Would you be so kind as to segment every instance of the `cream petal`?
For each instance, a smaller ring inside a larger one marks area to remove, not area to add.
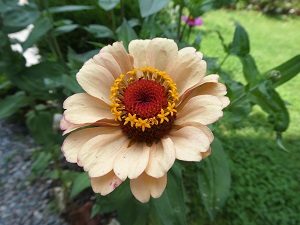
[[[128,177],[129,179],[133,179],[137,178],[140,174],[142,174],[146,167],[148,163],[149,157],[149,150],[150,148],[144,143],[135,143],[130,146],[125,146],[120,153],[119,153],[114,162],[114,171],[117,176],[122,180],[124,180]]]
[[[201,156],[203,160],[205,158],[211,154],[211,148],[210,148],[205,152],[201,152]]]
[[[211,143],[213,142],[214,138],[214,136],[211,130],[206,126],[196,122],[193,122],[189,123],[185,123],[184,126],[190,126],[195,127],[202,130],[202,132],[206,135],[210,142]]]
[[[153,38],[149,43],[147,49],[147,58],[149,63],[148,67],[149,66],[153,67],[159,70],[165,71],[168,65],[176,59],[178,53],[178,49],[177,45],[173,40],[164,38]]]
[[[174,143],[176,154],[176,158],[180,160],[189,161],[199,161],[202,159],[201,154],[201,152],[205,152],[208,151],[210,145],[210,141],[208,137],[203,131],[203,130],[196,127],[189,126],[185,126],[185,127],[178,129],[180,130],[172,131],[170,132],[169,136],[172,140]]]
[[[65,117],[64,115],[60,122],[60,128],[63,132],[63,135],[67,134],[77,129],[90,125],[89,123],[79,124],[75,124],[71,123],[65,119]]]
[[[113,56],[112,55],[112,54],[104,52],[101,52],[93,57],[93,62],[101,66],[106,68],[113,76],[116,79],[122,72],[120,66]]]
[[[124,145],[128,145],[129,141],[128,139],[122,132],[119,128],[110,127],[110,128],[103,127],[107,129],[111,129],[109,132],[96,136],[85,143],[81,149],[78,153],[78,159],[81,165],[83,166],[84,170],[89,172],[89,177],[98,177],[104,175],[113,169],[113,163],[116,157],[120,152]]]
[[[193,47],[185,47],[181,49],[180,49],[178,53],[179,54],[180,54],[195,53],[196,51],[197,50]]]
[[[206,62],[200,58],[201,54],[201,53],[196,52],[193,50],[184,48],[180,50],[179,50],[178,54],[177,59],[173,61],[174,62],[170,64],[167,69],[168,74],[172,77],[176,84],[180,96],[200,82],[204,76],[206,72]]]
[[[130,42],[128,47],[129,51],[129,54],[133,56],[134,60],[134,66],[135,68],[139,68],[147,66],[149,66],[149,61],[147,57],[147,48],[150,41],[151,40],[134,40]]]
[[[95,123],[94,123],[74,124],[67,121],[63,115],[63,117],[60,122],[60,129],[64,131],[63,134],[64,135],[65,135],[80,128],[86,127],[89,126],[106,127],[115,127],[119,126],[119,123],[117,121],[110,119],[111,120],[104,119]]]
[[[63,143],[62,147],[62,151],[67,161],[73,163],[77,163],[78,155],[78,153],[84,144],[91,139],[96,136],[102,133],[103,133],[104,130],[107,131],[101,127],[97,127],[95,128],[88,128],[84,129],[74,132],[67,136]]]
[[[211,75],[204,77],[200,83],[200,84],[195,87],[191,90],[182,96],[181,103],[179,104],[184,104],[191,98],[195,96],[202,95],[211,95],[215,96],[222,102],[223,108],[224,108],[229,105],[230,102],[228,97],[224,96],[227,94],[227,90],[225,85],[221,83],[218,82],[219,76],[217,75]]]
[[[187,123],[194,123],[192,122],[200,123],[204,125],[207,125],[212,123],[218,120],[223,115],[222,108],[222,103],[217,97],[210,95],[200,95],[192,98],[181,108],[178,108],[177,119],[175,120],[175,124],[177,125],[181,125]]]
[[[67,98],[64,102],[63,106],[65,110],[64,115],[65,119],[71,123],[78,124],[93,123],[100,120],[110,120],[114,119],[109,107],[109,106],[102,101],[85,93],[79,93],[71,96]]]
[[[114,81],[114,78],[110,71],[104,67],[96,64],[97,63],[91,63],[91,60],[86,63],[83,66],[77,74],[76,77],[78,82],[83,89],[90,95],[100,99],[108,104],[110,104],[110,89]]]
[[[154,198],[159,198],[162,194],[167,184],[167,174],[159,178],[154,178],[150,176],[149,176],[145,173],[141,174],[137,179],[134,179],[130,180],[130,186],[132,193],[135,197],[138,200],[143,203],[148,202],[151,196]]]
[[[99,193],[102,195],[106,195],[110,193],[118,187],[122,182],[114,173],[113,171],[112,171],[107,174],[103,176],[99,177],[92,177],[91,180],[91,184],[92,188],[95,193]]]
[[[171,139],[167,137],[168,138],[163,138],[156,144],[157,143],[152,144],[150,151],[150,155],[149,162],[145,171],[147,174],[153,177],[158,178],[164,176],[172,166],[174,164],[175,158],[175,148],[174,144]]]
[[[213,82],[217,83],[219,79],[219,75],[215,74],[211,74],[209,75],[208,75],[204,77],[203,78],[201,82],[202,83],[200,84],[209,82]]]
[[[119,65],[122,73],[125,73],[133,69],[133,59],[126,51],[122,43],[120,42],[116,42],[111,45],[106,46],[100,50],[100,53],[109,53],[114,57],[116,61]]]

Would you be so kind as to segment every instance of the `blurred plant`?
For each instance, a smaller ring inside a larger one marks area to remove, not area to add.
[[[203,23],[203,21],[201,17],[198,17],[194,18],[190,16],[191,17],[183,16],[182,17],[182,21],[184,21],[187,25],[191,27],[196,26],[201,26]]]
[[[244,8],[258,10],[268,14],[292,14],[299,15],[300,13],[300,2],[297,0],[239,0],[238,3],[238,7],[240,8]]]
[[[32,169],[37,176],[46,176],[58,180],[63,188],[63,205],[69,204],[90,186],[88,176],[84,173],[76,171],[69,165],[62,163],[59,147],[62,141],[61,135],[53,126],[54,115],[61,112],[62,101],[66,96],[82,91],[75,80],[75,75],[86,60],[99,52],[93,48],[100,48],[116,40],[122,40],[126,46],[132,39],[161,36],[177,40],[180,47],[191,45],[199,50],[202,33],[195,29],[190,29],[195,35],[194,41],[187,37],[186,24],[181,21],[183,14],[196,18],[213,9],[232,5],[233,0],[152,0],[126,1],[122,0],[106,1],[86,1],[85,5],[81,5],[79,0],[73,5],[66,5],[66,1],[50,1],[42,0],[30,1],[21,7],[16,0],[0,0],[0,103],[0,118],[11,118],[25,121],[29,131],[42,148],[34,154]],[[250,51],[250,43],[247,31],[237,22],[232,43],[226,43],[221,33],[216,31],[226,53],[225,59],[207,58],[209,73],[219,73],[229,89],[228,94],[232,103],[225,113],[229,123],[236,123],[248,116],[254,105],[259,105],[268,115],[270,123],[277,135],[277,144],[283,148],[281,134],[289,127],[289,115],[285,102],[275,89],[300,73],[300,55],[295,56],[282,64],[265,72],[260,72]],[[124,224],[163,224],[188,224],[186,215],[188,211],[186,205],[190,200],[186,192],[185,169],[177,162],[168,177],[169,182],[165,192],[160,199],[153,200],[143,205],[133,199],[127,185],[123,185],[110,195],[105,197],[97,196],[93,209],[92,214],[116,211],[119,220]],[[211,220],[215,219],[228,197],[231,179],[227,158],[220,141],[216,139],[212,145],[212,156],[193,168],[197,174],[195,187],[200,195],[192,197],[200,199]],[[246,84],[232,80],[233,76],[222,69],[223,64],[230,57],[238,57],[242,65]],[[38,47],[42,59],[35,65],[27,66],[23,53],[33,46]],[[26,40],[21,42],[8,35],[22,30],[31,24],[35,25]],[[19,44],[23,47],[21,52],[12,51],[11,44]]]

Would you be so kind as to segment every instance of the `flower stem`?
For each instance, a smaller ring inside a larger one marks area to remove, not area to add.
[[[183,6],[184,5],[180,4],[179,13],[179,15],[177,23],[177,39],[180,40],[180,36],[181,26],[181,19],[183,10]]]
[[[54,36],[52,31],[51,31],[47,33],[48,39],[48,41],[51,49],[55,55],[58,61],[60,61],[65,68],[67,71],[68,69],[68,68],[63,56],[63,55],[57,41],[56,37]],[[46,13],[46,15],[49,19],[52,24],[53,24],[53,20],[52,15],[49,10],[48,1],[46,0],[46,1],[44,0],[43,3]]]
[[[239,97],[235,99],[231,102],[230,107],[232,107],[242,100],[246,97],[247,97],[247,95],[257,89],[261,83],[258,84],[249,89],[248,92],[246,92],[239,96]]]

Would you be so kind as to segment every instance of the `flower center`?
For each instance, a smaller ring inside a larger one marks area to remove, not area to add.
[[[155,117],[161,110],[161,109],[166,107],[168,104],[167,96],[165,92],[165,88],[157,82],[152,80],[141,79],[129,84],[124,93],[124,97],[123,101],[126,111],[131,114],[135,114],[139,117],[143,119]]]
[[[151,142],[161,138],[170,130],[176,117],[176,111],[175,107],[178,100],[178,94],[176,85],[166,72],[157,70],[151,67],[143,67],[145,68],[135,69],[119,76],[115,81],[111,88],[111,111],[114,115],[116,121],[119,121],[122,129],[130,138],[139,141]]]

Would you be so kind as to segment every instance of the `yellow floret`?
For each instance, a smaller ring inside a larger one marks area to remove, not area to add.
[[[136,115],[137,114],[132,115],[129,113],[125,119],[124,125],[125,125],[130,122],[131,127],[133,127],[136,122],[137,122]]]

